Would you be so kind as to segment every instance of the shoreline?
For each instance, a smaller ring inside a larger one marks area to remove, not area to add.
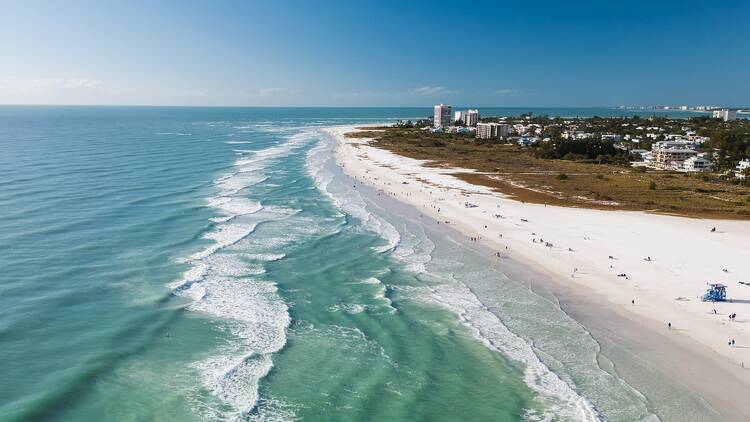
[[[398,201],[412,206],[428,217],[451,224],[442,226],[480,240],[470,244],[511,257],[503,260],[503,271],[517,281],[533,280],[533,285],[558,299],[563,310],[587,329],[600,344],[603,353],[619,365],[628,360],[613,356],[621,347],[640,362],[617,372],[622,378],[649,397],[649,382],[637,380],[631,372],[656,374],[678,387],[703,397],[724,417],[731,420],[742,420],[750,417],[750,405],[743,403],[744,392],[750,391],[750,371],[740,370],[745,361],[750,362],[750,338],[744,325],[746,300],[750,303],[750,288],[744,298],[737,283],[731,283],[729,296],[740,300],[734,303],[704,303],[696,300],[697,291],[686,301],[672,299],[680,294],[671,292],[672,287],[683,292],[703,283],[694,281],[686,286],[675,285],[674,279],[680,280],[679,274],[668,277],[669,269],[664,264],[638,269],[628,269],[630,276],[627,283],[613,275],[608,266],[626,261],[629,266],[636,267],[634,257],[626,249],[635,249],[633,239],[625,237],[612,260],[603,257],[604,265],[585,257],[586,244],[632,230],[633,226],[618,220],[617,214],[627,215],[626,219],[646,220],[674,234],[676,224],[685,225],[683,218],[624,211],[600,211],[525,204],[505,198],[482,187],[470,185],[454,177],[449,173],[467,170],[421,167],[422,162],[368,146],[366,139],[347,139],[342,135],[356,129],[352,126],[323,129],[336,140],[336,162],[350,176],[363,183],[382,190]],[[728,260],[742,263],[742,258],[750,258],[737,242],[750,231],[750,223],[743,227],[730,227],[740,232],[717,250],[723,252],[728,248],[736,253]],[[591,230],[584,240],[575,239],[569,227],[582,220],[599,230]],[[706,307],[720,309],[722,314],[737,312],[739,320],[731,324],[721,321],[721,315],[706,315]],[[546,247],[531,240],[543,234],[549,239],[546,243],[559,242],[561,246]],[[729,225],[724,221],[696,220],[693,225]],[[703,261],[690,260],[683,262],[683,271],[693,271],[695,262],[707,266]],[[684,236],[666,243],[669,248],[691,239]],[[736,339],[739,347],[729,348],[724,337]],[[671,332],[664,321],[674,322]],[[663,286],[651,280],[666,279]],[[467,208],[462,202],[478,205]],[[546,219],[553,220],[547,224],[538,224]],[[575,252],[566,251],[567,243]],[[501,212],[504,218],[494,218]],[[562,221],[556,214],[564,214]]]

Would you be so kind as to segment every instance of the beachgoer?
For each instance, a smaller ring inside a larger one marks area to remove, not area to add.
[[[672,327],[672,326],[671,322],[668,322],[668,328],[671,329]]]
[[[631,300],[631,305],[634,305],[634,299]]]

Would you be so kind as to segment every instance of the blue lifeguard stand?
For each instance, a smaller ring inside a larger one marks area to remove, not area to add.
[[[714,302],[721,301],[726,301],[726,287],[728,286],[718,283],[708,283],[709,287],[706,291],[702,298],[703,301],[710,301]]]

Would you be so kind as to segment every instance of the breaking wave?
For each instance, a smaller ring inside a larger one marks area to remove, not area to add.
[[[264,263],[283,259],[285,255],[276,251],[278,247],[294,241],[295,232],[291,231],[279,238],[251,239],[254,232],[263,223],[288,219],[298,214],[300,210],[277,206],[265,206],[242,195],[247,188],[266,182],[268,178],[264,173],[266,169],[310,140],[304,133],[291,136],[283,143],[260,150],[251,152],[235,161],[232,171],[216,179],[213,185],[218,194],[207,199],[207,205],[220,215],[210,219],[214,226],[201,237],[212,242],[202,249],[180,260],[191,266],[180,279],[170,284],[173,294],[189,299],[188,309],[218,319],[234,340],[204,359],[191,365],[199,372],[204,387],[224,404],[219,406],[203,403],[195,409],[204,419],[221,420],[258,419],[259,383],[273,367],[272,355],[284,347],[290,319],[287,305],[279,296],[275,282],[258,277],[265,274]],[[247,141],[226,141],[233,144]]]

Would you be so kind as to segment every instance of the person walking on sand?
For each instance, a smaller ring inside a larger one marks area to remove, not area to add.
[[[671,329],[672,327],[672,326],[671,322],[668,322],[668,328]]]

